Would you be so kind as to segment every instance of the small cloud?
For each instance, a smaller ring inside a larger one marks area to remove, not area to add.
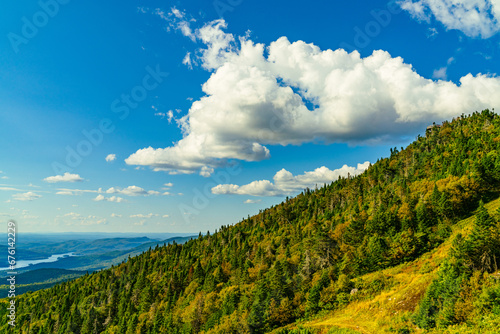
[[[436,28],[432,27],[433,28],[429,28],[427,32],[427,37],[433,39],[431,38],[435,38],[438,34],[438,32]]]
[[[9,179],[9,177],[5,176],[1,176],[0,178],[3,179]]]
[[[188,51],[182,61],[182,63],[188,67],[191,71],[193,68],[192,60],[191,57],[191,53],[189,52]]]
[[[130,215],[130,218],[146,218],[148,219],[159,215],[157,214],[150,213],[145,215],[144,214],[140,214]]]
[[[183,35],[189,38],[194,42],[196,41],[196,37],[191,28],[189,21],[195,21],[194,19],[186,20],[186,14],[174,7],[172,7],[170,12],[166,13],[160,9],[156,9],[155,14],[164,20],[168,22],[169,25],[167,29],[169,32],[171,28],[175,30],[180,30]]]
[[[171,123],[174,118],[172,110],[170,110],[167,112],[168,122]]]
[[[450,57],[447,61],[447,65],[450,65],[455,62],[455,58],[454,57]]]
[[[203,166],[200,171],[200,175],[204,177],[210,177],[211,175],[214,171],[214,169],[210,167],[204,166]]]
[[[125,201],[123,198],[115,196],[112,196],[108,198],[100,194],[94,199],[92,200],[97,201],[106,201],[120,203]]]
[[[173,183],[169,182],[170,183],[165,183],[164,186],[168,188],[172,187],[173,185]]]
[[[259,200],[255,200],[247,199],[248,200],[244,201],[244,204],[253,204],[261,202],[260,198]]]
[[[170,110],[166,112],[168,113],[160,112],[158,112],[153,115],[157,116],[162,118],[160,119],[167,117],[168,122],[171,123],[172,123],[172,120],[175,120],[174,115],[172,110]]]
[[[134,185],[126,188],[112,187],[105,191],[109,194],[115,193],[130,196],[137,196],[144,195],[142,196],[153,195],[160,195],[160,192],[152,190],[148,191],[140,187]]]
[[[64,195],[71,196],[76,194],[70,191],[59,191],[55,193],[58,195]]]
[[[146,220],[142,220],[142,221],[134,223],[134,225],[139,226],[144,226],[146,222]]]
[[[446,80],[447,78],[447,67],[444,67],[434,70],[433,74],[433,78],[437,79]]]
[[[44,181],[49,183],[66,182],[78,182],[83,181],[83,177],[82,179],[78,174],[71,174],[67,172],[62,175],[58,175],[45,178]]]
[[[8,187],[3,186],[1,188],[0,186],[0,191],[23,191],[21,190],[16,188],[10,187],[6,186]]]
[[[57,188],[58,192],[55,193],[58,195],[62,195],[73,196],[80,195],[84,193],[100,193],[102,192],[101,189],[97,190],[87,190],[75,189]]]
[[[168,218],[170,216],[168,215],[163,215],[162,218]]]
[[[110,154],[108,155],[107,155],[105,159],[107,162],[111,162],[116,160],[116,154]]]
[[[111,217],[116,218],[121,218],[122,216],[123,215],[113,213],[112,212]]]
[[[69,217],[74,220],[78,220],[82,219],[82,218],[81,214],[73,212],[71,212],[66,214],[62,217]]]
[[[23,201],[32,201],[36,199],[41,198],[42,196],[33,192],[25,192],[27,193],[22,193],[16,194],[12,196],[14,200]]]

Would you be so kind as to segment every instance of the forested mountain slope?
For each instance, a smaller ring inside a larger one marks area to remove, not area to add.
[[[488,202],[497,196],[500,189],[500,117],[487,109],[431,128],[405,149],[393,149],[389,158],[381,159],[360,176],[342,179],[313,191],[308,189],[298,196],[248,218],[233,226],[223,226],[218,232],[199,237],[182,245],[174,244],[153,249],[118,266],[40,291],[17,298],[17,325],[13,332],[52,333],[266,333],[301,319],[312,318],[319,313],[342,309],[351,302],[351,293],[359,276],[412,261],[441,245],[449,237],[456,222],[473,214],[479,208],[482,213],[480,227],[471,242],[467,237],[456,239],[454,249],[458,249],[439,273],[447,285],[431,284],[428,291],[421,294],[421,304],[411,321],[416,326],[429,329],[468,321],[473,308],[468,304],[465,312],[457,317],[455,305],[458,299],[445,299],[460,292],[450,289],[479,273],[495,272],[500,253],[498,245],[488,236],[498,232],[496,221],[486,214],[479,201]],[[500,298],[492,303],[491,312],[499,312],[495,305]],[[1,307],[0,316],[6,319],[5,307]],[[6,333],[8,326],[5,321],[0,330]]]

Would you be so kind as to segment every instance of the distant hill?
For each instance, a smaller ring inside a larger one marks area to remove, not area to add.
[[[60,269],[47,268],[43,269],[39,269],[30,271],[16,275],[16,294],[18,295],[30,291],[35,291],[51,287],[56,284],[65,281],[77,278],[87,273],[86,271],[79,271]],[[0,298],[4,298],[8,296],[8,292],[10,288],[10,285],[0,285]]]
[[[116,266],[43,290],[22,295],[17,300],[17,325],[14,332],[57,333],[266,333],[289,334],[327,333],[497,333],[500,325],[500,231],[498,205],[500,187],[500,117],[488,110],[431,127],[406,148],[392,148],[388,158],[380,159],[360,176],[343,178],[315,190],[305,189],[303,193],[231,226],[223,226],[216,233],[199,236],[182,244],[174,242],[164,247],[155,247]],[[0,317],[6,317],[6,307],[1,307]],[[9,325],[5,324],[0,329],[6,331]]]

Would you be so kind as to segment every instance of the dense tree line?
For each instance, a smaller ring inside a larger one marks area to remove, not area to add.
[[[117,266],[58,285],[50,289],[24,294],[17,299],[17,326],[15,332],[32,333],[217,333],[265,333],[305,317],[311,317],[321,311],[339,308],[348,303],[354,277],[412,260],[437,246],[450,235],[451,226],[477,209],[481,200],[488,201],[498,194],[500,182],[500,117],[486,109],[431,128],[405,149],[391,149],[390,157],[379,160],[360,176],[343,178],[313,190],[307,189],[298,196],[245,219],[233,226],[223,226],[213,234],[207,233],[182,245],[174,244],[152,249]],[[490,272],[500,264],[497,244],[483,238],[494,225],[490,217],[478,223],[471,236],[457,243],[458,253],[454,261],[471,270],[469,276],[443,269],[443,275],[462,281],[477,271]],[[437,312],[433,299],[443,289],[439,286],[425,297],[429,306],[422,306],[415,321],[424,327],[434,326],[446,311],[445,302],[440,302]],[[423,323],[430,313],[437,314],[433,323]],[[1,307],[0,316],[5,318],[5,307]],[[7,325],[3,325],[2,332],[7,332]]]

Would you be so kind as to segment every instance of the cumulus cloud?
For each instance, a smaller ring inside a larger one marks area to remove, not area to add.
[[[47,177],[48,178],[43,179],[44,181],[49,183],[66,182],[78,182],[83,181],[83,177],[82,179],[78,174],[70,174],[69,172],[65,172],[63,175],[59,175]]]
[[[106,201],[120,203],[125,201],[123,198],[115,196],[107,197],[104,196],[100,194],[93,200],[96,201]]]
[[[115,193],[130,196],[139,196],[144,195],[142,196],[151,195],[157,195],[161,194],[157,191],[152,190],[148,191],[140,187],[134,185],[126,188],[112,187],[107,190],[106,189],[106,193],[111,194]]]
[[[12,196],[14,200],[23,201],[32,201],[36,199],[41,198],[42,196],[33,192],[27,192],[25,193],[21,193],[15,194]]]
[[[108,155],[107,155],[105,159],[107,162],[111,162],[116,160],[116,154],[110,154]]]
[[[183,132],[183,138],[171,146],[164,148],[147,147],[138,150],[125,160],[127,164],[150,167],[157,171],[166,171],[172,173],[199,173],[206,177],[215,168],[224,166],[234,160],[257,161],[270,158],[272,145],[297,145],[310,142],[374,143],[397,139],[419,132],[432,122],[437,122],[477,110],[500,106],[500,78],[491,75],[481,74],[475,75],[469,74],[461,78],[459,84],[449,81],[436,81],[422,77],[400,57],[393,57],[387,52],[379,50],[363,59],[357,51],[349,53],[344,50],[322,50],[317,46],[300,41],[291,42],[284,36],[268,45],[255,43],[248,37],[237,38],[223,31],[227,24],[222,20],[216,20],[195,31],[195,38],[207,46],[197,52],[201,66],[213,73],[201,88],[206,95],[193,102],[187,115],[176,121]]]
[[[340,177],[356,176],[364,172],[369,167],[370,163],[368,161],[362,164],[358,164],[356,168],[345,165],[339,169],[331,170],[324,166],[300,175],[295,176],[290,172],[284,169],[277,172],[273,178],[273,182],[265,180],[254,181],[248,184],[240,186],[232,184],[224,184],[218,185],[211,190],[213,194],[231,194],[257,196],[280,196],[292,194],[307,188],[315,188],[316,185],[321,186],[326,183],[328,184],[336,180]],[[248,199],[245,203],[255,203]]]
[[[111,217],[115,218],[119,218],[123,216],[119,214],[112,213],[111,216]]]
[[[432,18],[440,22],[449,30],[453,29],[461,31],[470,37],[475,37],[488,38],[496,34],[500,29],[500,1],[496,0],[404,0],[400,2],[401,8],[407,11],[416,20],[430,23]]]

